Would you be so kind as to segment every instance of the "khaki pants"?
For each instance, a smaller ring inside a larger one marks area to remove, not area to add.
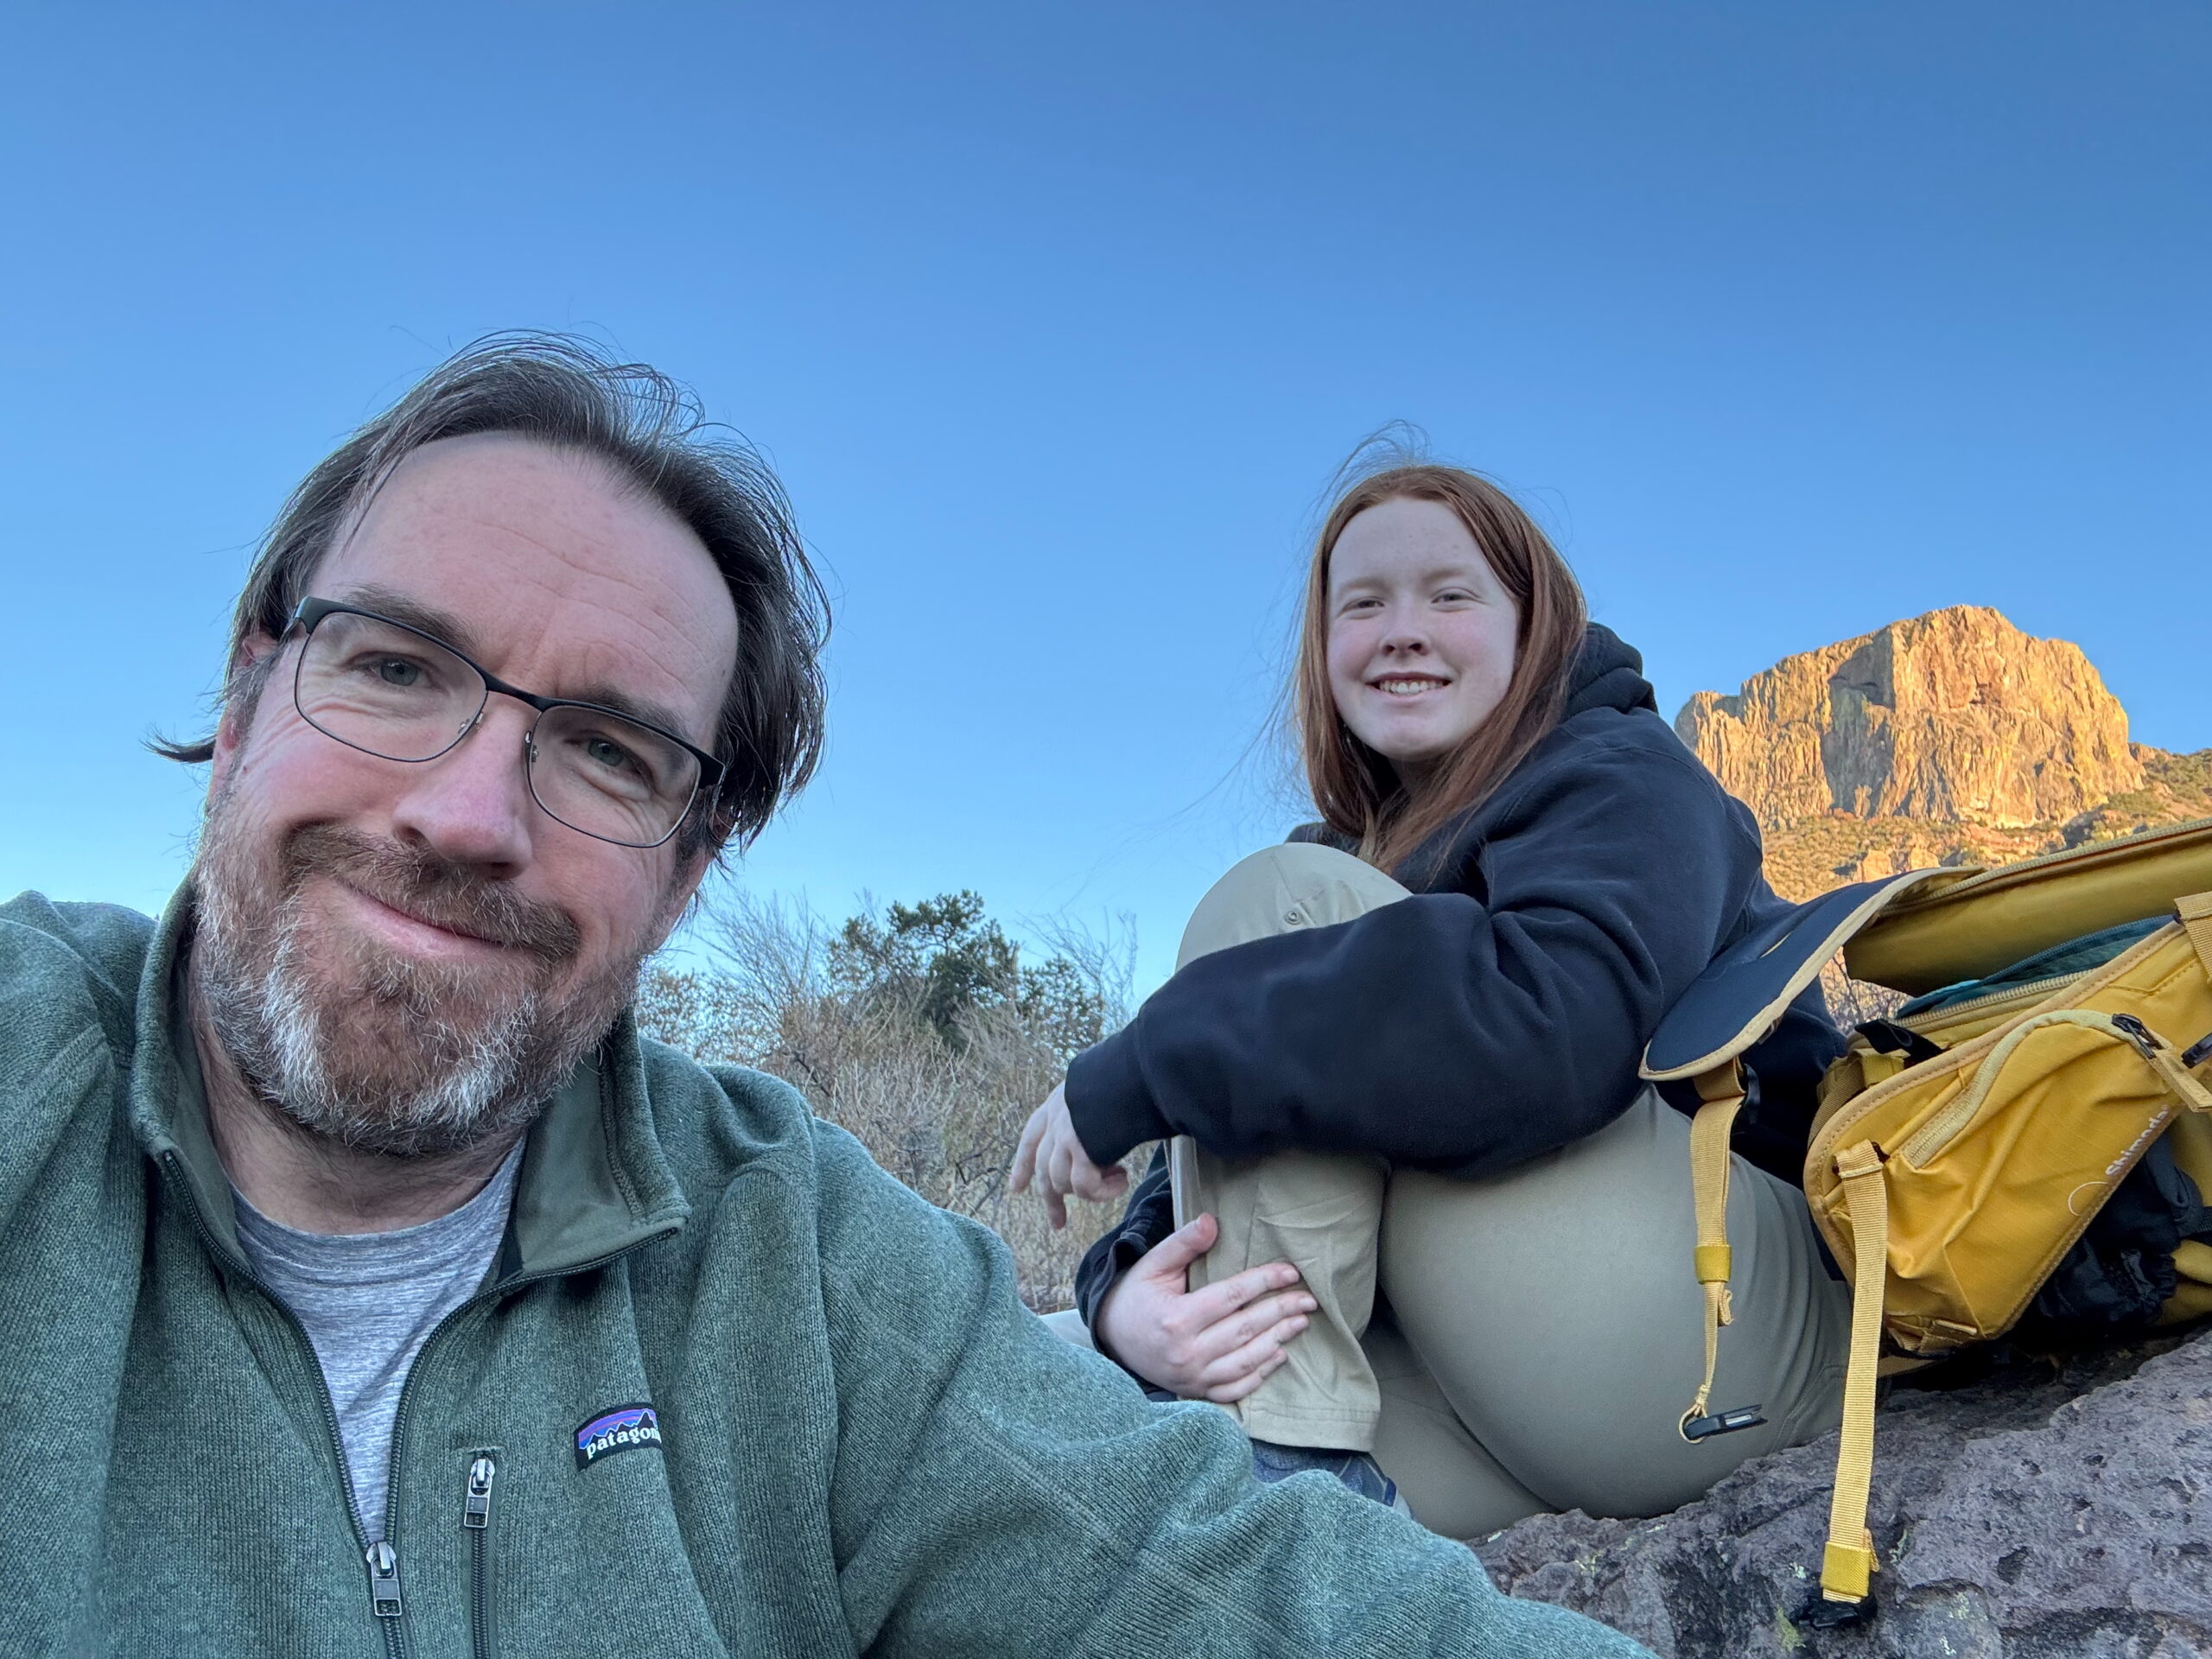
[[[1735,1322],[1723,1332],[1714,1408],[1761,1405],[1767,1424],[1691,1445],[1676,1430],[1702,1370],[1701,1294],[1694,1276],[1688,1120],[1646,1090],[1614,1123],[1585,1140],[1484,1180],[1458,1181],[1363,1158],[1292,1154],[1230,1164],[1179,1138],[1172,1151],[1179,1219],[1211,1211],[1222,1224],[1217,1247],[1191,1270],[1192,1288],[1278,1258],[1295,1264],[1320,1306],[1274,1375],[1231,1410],[1251,1437],[1288,1444],[1372,1451],[1424,1524],[1453,1537],[1477,1537],[1531,1513],[1578,1508],[1601,1516],[1646,1516],[1679,1507],[1746,1459],[1810,1439],[1838,1421],[1850,1299],[1823,1270],[1802,1194],[1738,1159],[1730,1185]],[[1177,964],[1245,940],[1350,919],[1408,894],[1374,868],[1328,848],[1291,843],[1243,860],[1201,900],[1185,933]]]

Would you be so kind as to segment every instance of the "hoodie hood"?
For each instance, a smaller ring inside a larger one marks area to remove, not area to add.
[[[1569,679],[1568,696],[1561,714],[1562,721],[1595,709],[1658,712],[1653,688],[1643,676],[1642,655],[1604,625],[1590,623]]]

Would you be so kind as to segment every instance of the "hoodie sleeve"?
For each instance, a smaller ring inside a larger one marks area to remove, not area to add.
[[[1593,1133],[1635,1097],[1640,1053],[1663,1013],[1705,967],[1759,878],[1760,845],[1749,816],[1666,731],[1639,721],[1516,779],[1458,892],[1421,893],[1350,922],[1247,943],[1192,961],[1148,1000],[1129,1027],[1075,1059],[1065,1088],[1074,1126],[1094,1161],[1110,1162],[1142,1141],[1186,1133],[1219,1156],[1239,1160],[1287,1149],[1367,1153],[1465,1178],[1489,1174]]]

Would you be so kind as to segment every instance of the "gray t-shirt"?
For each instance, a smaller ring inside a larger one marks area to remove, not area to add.
[[[302,1231],[270,1220],[233,1190],[239,1242],[255,1274],[298,1318],[311,1341],[336,1410],[344,1451],[365,1535],[372,1541],[383,1538],[391,1433],[403,1386],[417,1353],[437,1324],[484,1286],[504,1236],[522,1149],[519,1142],[480,1192],[451,1213],[416,1225],[381,1234],[324,1235]]]

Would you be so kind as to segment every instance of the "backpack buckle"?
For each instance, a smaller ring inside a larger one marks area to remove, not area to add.
[[[1687,1416],[1679,1427],[1684,1440],[1695,1443],[1705,1439],[1762,1425],[1766,1422],[1760,1404],[1707,1414]]]

